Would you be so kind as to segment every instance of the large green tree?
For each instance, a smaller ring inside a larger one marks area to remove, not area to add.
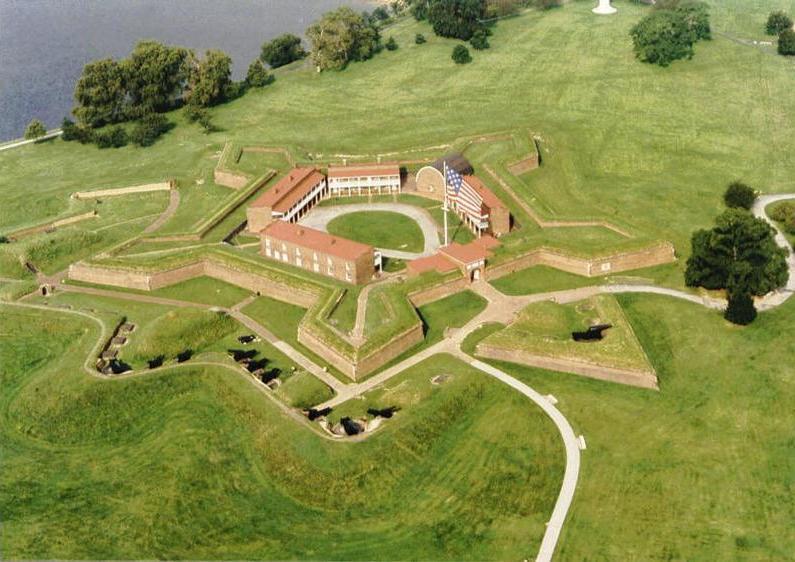
[[[482,28],[482,21],[485,17],[487,5],[485,0],[430,0],[427,11],[427,19],[431,24],[435,33],[439,36],[469,40],[477,30]]]
[[[283,34],[262,45],[261,50],[260,59],[271,67],[276,68],[304,58],[307,54],[302,45],[301,39],[293,34]]]
[[[41,121],[37,119],[33,119],[27,126],[24,134],[24,138],[30,140],[39,138],[45,135],[47,131],[45,125]]]
[[[734,295],[746,293],[751,295],[760,296],[786,284],[788,277],[786,251],[777,245],[774,238],[775,230],[766,222],[741,209],[729,209],[718,217],[714,229],[696,231],[692,238],[692,254],[687,263],[685,281],[688,286],[698,286],[710,289],[727,289]]]
[[[115,123],[125,119],[126,86],[125,73],[120,63],[108,58],[88,63],[84,68],[75,88],[74,97],[77,104],[72,111],[76,118],[83,124],[92,127],[98,127],[108,123]]]
[[[168,46],[155,41],[141,41],[136,46],[128,59],[122,63],[125,73],[132,116],[137,117],[152,112],[160,112],[170,109],[181,95],[189,74],[189,63],[192,53],[186,48]]]
[[[630,32],[636,56],[640,61],[666,66],[677,59],[692,58],[694,51],[693,46],[698,40],[711,40],[711,30],[708,6],[702,2],[673,0],[666,2],[658,3],[655,10],[635,25]]]
[[[349,62],[365,60],[373,56],[380,46],[379,42],[380,38],[378,30],[367,22],[364,17],[348,7],[343,7],[325,14],[308,28],[306,34],[312,44],[311,56],[314,63],[321,70],[334,69],[339,70],[345,67]]]
[[[791,30],[793,27],[793,21],[788,14],[782,11],[775,11],[770,14],[766,24],[766,33],[770,35],[778,35],[787,30]]]
[[[231,82],[231,72],[232,60],[227,54],[218,50],[207,50],[204,60],[191,60],[188,83],[184,98],[187,103],[203,107],[211,106],[224,101]]]

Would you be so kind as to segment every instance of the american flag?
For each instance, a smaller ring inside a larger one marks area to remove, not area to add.
[[[459,191],[460,191],[463,184],[463,178],[458,172],[453,169],[448,167],[447,170],[447,180],[448,186],[453,188],[454,195],[458,195]]]

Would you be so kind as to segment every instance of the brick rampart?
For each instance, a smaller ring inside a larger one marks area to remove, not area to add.
[[[543,265],[564,271],[587,277],[597,277],[637,269],[675,262],[676,258],[673,245],[668,242],[634,251],[623,252],[607,256],[592,258],[583,258],[567,255],[561,252],[544,248],[536,249],[502,264],[486,267],[486,278],[491,281],[512,273],[538,265]]]
[[[634,370],[608,367],[561,358],[546,357],[515,349],[505,349],[487,345],[479,344],[476,351],[477,355],[481,357],[525,365],[550,370],[571,373],[591,378],[655,390],[659,390],[657,377],[653,370]]]
[[[410,293],[408,297],[413,306],[417,308],[459,292],[471,286],[469,280],[463,277],[456,277],[431,287]]]

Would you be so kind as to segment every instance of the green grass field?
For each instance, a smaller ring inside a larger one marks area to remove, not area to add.
[[[367,407],[398,405],[403,409],[376,434],[361,443],[332,443],[290,418],[222,356],[242,328],[227,326],[210,342],[180,328],[162,330],[169,308],[74,294],[57,294],[50,303],[97,315],[110,325],[125,316],[140,326],[125,352],[148,345],[137,361],[159,348],[193,346],[216,366],[188,365],[128,379],[101,381],[80,370],[98,335],[96,325],[55,310],[40,312],[0,305],[0,511],[3,521],[3,559],[157,559],[532,560],[559,489],[564,451],[552,423],[525,399],[452,357],[435,356],[335,412],[365,416]],[[206,135],[174,112],[175,127],[152,147],[103,150],[58,140],[0,152],[0,234],[90,209],[94,203],[70,200],[71,192],[177,179],[183,202],[160,234],[189,231],[235,198],[235,191],[213,184],[212,173],[224,144],[285,146],[299,158],[409,151],[502,130],[511,138],[464,147],[483,181],[503,197],[503,186],[483,170],[487,164],[525,202],[546,218],[606,220],[632,233],[629,240],[601,227],[541,229],[510,201],[520,228],[503,239],[500,257],[541,243],[591,255],[660,239],[675,243],[679,263],[625,275],[679,287],[693,229],[711,226],[727,183],[740,178],[764,193],[795,191],[795,65],[769,48],[733,40],[762,40],[764,20],[773,8],[795,12],[794,0],[710,0],[715,38],[697,45],[695,57],[664,69],[636,62],[627,32],[650,8],[617,0],[618,15],[602,19],[591,14],[591,1],[499,21],[486,51],[474,52],[471,65],[452,65],[449,53],[457,42],[435,37],[427,24],[404,19],[388,30],[401,47],[339,72],[315,73],[310,67],[279,70],[275,84],[210,110],[219,131]],[[616,300],[661,380],[659,393],[508,364],[499,366],[556,399],[560,409],[587,441],[575,500],[559,544],[558,560],[789,560],[795,550],[795,470],[794,299],[745,328],[729,325],[714,311],[660,296],[624,295]],[[167,205],[164,193],[103,200],[97,219],[0,247],[0,297],[33,286],[20,258],[52,273],[139,234]],[[445,328],[462,325],[484,307],[478,296],[466,292],[420,308],[427,340],[407,355],[443,338]],[[261,297],[244,310],[284,340],[296,345],[296,328],[307,310]],[[573,287],[591,281],[535,267],[494,283],[510,295]],[[163,296],[233,304],[242,292],[201,279],[158,292]],[[273,395],[298,407],[329,395],[317,381],[295,373]],[[534,134],[544,163],[539,169],[515,178],[507,166],[525,153]],[[279,155],[244,154],[236,166],[252,176],[264,166],[282,169]],[[334,313],[340,329],[350,329],[356,308],[351,292]],[[499,333],[500,325],[486,325],[466,339],[465,350]],[[288,374],[292,364],[263,342],[259,353]],[[237,211],[207,236],[214,242],[243,215]],[[435,158],[443,150],[425,148],[406,156]],[[158,250],[159,245],[145,241],[127,252]],[[439,220],[438,203],[417,200],[424,206]],[[443,385],[429,386],[431,377],[452,374]],[[368,311],[366,322],[375,328],[379,319]],[[429,41],[415,46],[418,31]]]
[[[383,211],[362,211],[342,215],[330,221],[327,228],[331,234],[372,245],[378,248],[404,251],[409,252],[422,252],[424,245],[424,238],[420,227],[410,218],[398,213]]]

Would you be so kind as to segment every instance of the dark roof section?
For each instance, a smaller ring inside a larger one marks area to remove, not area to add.
[[[447,162],[447,166],[462,175],[473,175],[474,170],[470,162],[460,153],[450,153],[444,156],[433,163],[432,166],[441,172],[443,172],[444,162]]]

